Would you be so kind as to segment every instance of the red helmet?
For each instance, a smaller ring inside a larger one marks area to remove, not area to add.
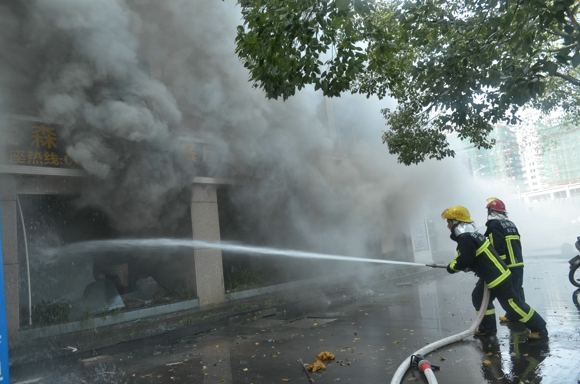
[[[506,212],[506,208],[504,202],[497,198],[493,197],[486,200],[488,204],[487,204],[486,208],[496,211],[505,213]]]

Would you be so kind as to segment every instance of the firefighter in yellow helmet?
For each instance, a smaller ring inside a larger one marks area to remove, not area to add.
[[[524,264],[520,238],[520,234],[515,224],[509,219],[504,202],[496,197],[486,199],[487,219],[486,225],[487,229],[484,234],[489,240],[509,269],[512,275],[512,282],[514,290],[520,295],[521,299],[525,301],[525,296],[523,286]],[[499,321],[510,321],[509,317],[505,316],[499,316]]]
[[[483,235],[478,232],[468,210],[462,206],[453,206],[444,210],[441,217],[447,221],[447,226],[451,232],[450,238],[457,243],[457,254],[455,258],[447,267],[447,271],[452,274],[461,271],[473,271],[479,278],[472,293],[472,302],[477,312],[481,305],[485,283],[490,291],[490,299],[486,313],[476,333],[477,336],[491,336],[497,334],[497,327],[493,302],[496,297],[509,318],[523,323],[532,331],[526,335],[530,339],[540,339],[548,336],[545,320],[518,295],[513,289],[510,271],[491,244]]]

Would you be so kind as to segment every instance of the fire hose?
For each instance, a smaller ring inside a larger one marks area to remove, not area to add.
[[[404,360],[395,373],[391,381],[391,384],[399,384],[407,370],[413,365],[417,364],[417,366],[424,372],[429,384],[437,384],[437,381],[433,372],[431,364],[423,358],[423,356],[446,345],[462,340],[474,334],[484,317],[487,309],[490,294],[486,284],[485,284],[482,302],[478,315],[470,328],[464,331],[437,341],[422,348],[417,351]],[[446,268],[446,266],[434,264],[426,264],[426,266],[437,268]]]

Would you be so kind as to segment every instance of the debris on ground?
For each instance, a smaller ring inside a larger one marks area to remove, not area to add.
[[[334,354],[331,353],[327,351],[323,351],[325,352],[321,352],[317,357],[318,360],[323,360],[321,361],[328,360],[334,360],[335,358]]]
[[[299,359],[298,361],[300,364],[304,372],[308,379],[310,384],[314,384],[314,381],[309,374],[305,364],[303,363],[302,359]]]
[[[326,368],[326,367],[322,361],[317,359],[315,362],[307,366],[307,370],[311,372],[315,372],[321,370],[325,370]]]
[[[334,360],[335,358],[334,354],[331,354],[333,353],[326,351],[322,351],[324,352],[319,353],[315,362],[307,366],[307,370],[311,372],[315,372],[321,370],[325,370],[326,368],[325,364],[321,361],[328,360]]]

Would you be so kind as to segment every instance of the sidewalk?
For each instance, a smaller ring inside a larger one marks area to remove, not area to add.
[[[205,314],[216,314],[188,326],[172,328],[173,320],[166,319],[152,324],[165,326],[165,330],[118,343],[112,343],[93,349],[81,348],[76,352],[67,351],[59,358],[15,365],[12,371],[13,383],[205,383],[311,383],[300,362],[311,365],[324,350],[334,354],[335,358],[325,362],[325,370],[308,374],[317,383],[388,383],[398,366],[414,352],[427,344],[467,329],[475,317],[470,296],[476,277],[468,273],[450,275],[444,270],[427,268],[418,273],[398,277],[366,278],[361,281],[341,282],[316,288],[303,286],[301,290],[248,299],[208,310]],[[578,382],[580,369],[580,352],[577,347],[580,340],[580,311],[572,303],[573,286],[566,284],[567,259],[534,259],[526,264],[526,299],[548,322],[549,340],[531,342],[525,339],[526,327],[518,323],[499,327],[497,337],[485,339],[471,337],[438,350],[425,357],[442,368],[435,373],[440,383],[499,383],[530,382],[555,383]],[[403,380],[425,382],[419,371],[409,370]],[[138,324],[118,332],[131,332]]]
[[[237,292],[227,294],[225,303],[187,310],[118,323],[104,327],[96,327],[83,323],[83,331],[45,337],[40,337],[22,341],[18,347],[10,350],[10,369],[18,371],[29,365],[45,364],[58,365],[63,362],[128,351],[150,345],[160,344],[189,335],[203,333],[215,328],[241,323],[253,319],[271,316],[281,311],[291,311],[298,307],[306,307],[319,305],[321,301],[326,302],[343,300],[347,298],[351,289],[351,280],[356,279],[356,274],[365,274],[373,278],[374,283],[388,279],[396,280],[431,270],[405,266],[375,265],[361,268],[352,274],[330,275],[318,278]],[[98,322],[103,324],[103,319],[98,318]],[[123,316],[129,319],[133,316]]]

